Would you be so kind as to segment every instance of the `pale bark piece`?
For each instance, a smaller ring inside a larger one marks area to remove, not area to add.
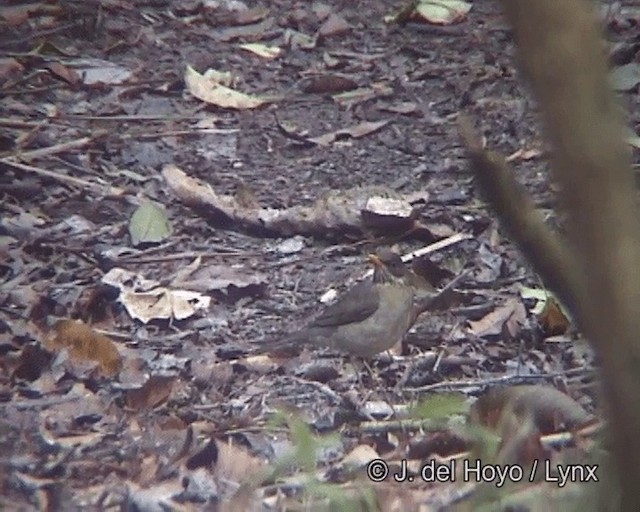
[[[297,235],[309,235],[338,238],[343,238],[348,235],[360,236],[366,233],[387,234],[398,234],[409,230],[414,224],[414,214],[413,207],[403,196],[388,188],[379,186],[358,187],[342,191],[330,191],[310,205],[298,206],[280,209],[241,205],[234,196],[218,194],[209,184],[189,176],[175,165],[167,165],[163,170],[163,175],[170,189],[185,204],[201,212],[215,223],[226,224],[232,223],[239,229],[264,235],[287,237]]]

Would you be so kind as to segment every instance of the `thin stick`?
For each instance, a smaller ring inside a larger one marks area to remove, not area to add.
[[[91,137],[84,137],[79,139],[65,142],[47,147],[34,150],[21,152],[16,155],[16,158],[25,161],[30,161],[34,159],[59,153],[74,149],[81,148],[85,146],[94,139]]]
[[[120,188],[108,185],[102,185],[81,179],[25,164],[19,163],[9,158],[1,158],[0,163],[25,171],[48,177],[60,182],[79,187],[101,194],[109,196],[120,196],[124,195],[124,190]]]

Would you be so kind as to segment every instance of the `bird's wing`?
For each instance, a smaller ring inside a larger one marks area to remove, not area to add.
[[[314,320],[310,327],[335,327],[351,323],[363,321],[370,316],[377,310],[379,303],[379,294],[376,286],[369,282],[363,282],[357,284],[348,291],[335,302],[326,308],[319,317]]]

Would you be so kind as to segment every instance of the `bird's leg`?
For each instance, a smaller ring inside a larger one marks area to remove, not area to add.
[[[366,361],[354,356],[348,355],[347,358],[348,364],[352,367],[356,377],[357,381],[357,385],[359,390],[365,390],[365,384],[362,377],[363,370],[366,370],[369,374],[372,381],[375,379],[373,371]],[[368,394],[366,398],[370,397]],[[363,403],[367,400],[365,399]]]
[[[367,369],[373,379],[373,373],[371,369],[364,360],[348,355],[346,359],[347,361],[352,367],[356,375],[358,387],[357,386],[358,392],[362,390],[364,396],[360,396],[359,392],[353,398],[352,403],[358,413],[361,414],[371,421],[376,421],[367,411],[365,406],[373,390],[365,390],[364,384],[361,377],[363,367]]]
[[[390,407],[393,412],[395,418],[399,418],[399,417],[398,413],[393,404],[392,396],[388,393],[386,389],[385,390],[384,388],[383,393]],[[391,362],[394,362],[394,356],[390,349],[389,349],[385,351],[386,356],[388,357]],[[382,384],[380,380],[380,384],[382,388]]]
[[[375,382],[379,380],[376,375],[375,375],[373,370],[366,360],[362,359],[364,360],[361,360],[362,364],[361,366],[365,368],[368,372],[371,378],[372,382]]]
[[[393,397],[389,394],[387,389],[385,388],[381,378],[377,375],[375,375],[373,370],[366,360],[362,360],[363,366],[367,369],[370,374],[375,387],[381,396],[387,403],[393,413],[394,417],[398,418],[398,413],[393,404]],[[369,389],[367,395],[363,400],[364,404],[369,398],[374,391],[374,389]],[[386,350],[386,354],[393,360],[393,358],[390,352]]]

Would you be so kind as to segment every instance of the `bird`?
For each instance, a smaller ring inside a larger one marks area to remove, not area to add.
[[[411,281],[411,272],[405,265],[399,255],[390,249],[382,248],[368,258],[374,267],[373,278],[356,284],[334,303],[328,306],[304,328],[274,343],[263,343],[258,352],[274,352],[300,345],[329,347],[346,354],[363,358],[370,358],[395,346],[404,336],[415,320],[414,303],[415,289]]]

